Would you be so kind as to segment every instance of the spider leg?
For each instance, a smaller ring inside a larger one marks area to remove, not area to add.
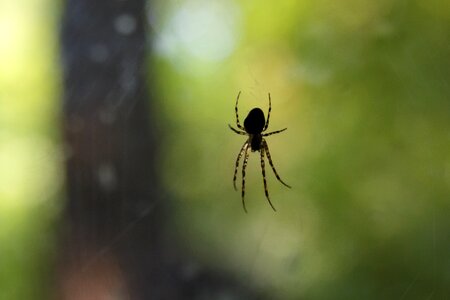
[[[266,122],[262,131],[264,131],[268,128],[269,124],[270,115],[271,111],[271,98],[270,93],[268,93],[269,101],[269,105],[268,114]]]
[[[286,130],[288,128],[286,128],[272,132],[262,134],[262,136],[269,136],[275,134],[280,133]]]
[[[269,197],[269,193],[268,192],[266,179],[265,172],[264,152],[264,148],[261,148],[260,153],[261,164],[262,174],[263,178],[265,195],[270,205],[275,212],[276,210],[271,201]]]
[[[284,182],[282,180],[278,174],[273,164],[270,154],[267,142],[263,139],[262,144],[263,142],[263,147],[265,150],[266,155],[269,161],[269,163],[277,179],[284,185],[289,188],[291,188],[291,186],[290,186]]]
[[[239,120],[238,111],[238,103],[239,97],[241,93],[241,91],[239,91],[236,101],[235,107],[236,123],[238,128],[242,130],[244,130],[244,127],[240,124]]]
[[[228,124],[230,129],[236,133],[242,135],[246,135],[246,132],[240,131],[234,128],[229,124]]]
[[[236,183],[238,167],[239,166],[239,162],[242,156],[247,149],[248,147],[248,142],[247,140],[241,148],[238,155],[236,160],[234,173],[233,180],[233,185],[235,190],[237,191]]]
[[[247,213],[247,209],[246,209],[244,197],[245,195],[245,172],[249,156],[248,149],[248,145],[245,149],[244,153],[245,153],[242,170],[242,195],[241,193],[243,208],[246,213]]]

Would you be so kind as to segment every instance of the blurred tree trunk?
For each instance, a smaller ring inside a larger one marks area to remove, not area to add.
[[[65,216],[67,224],[65,246],[63,286],[65,297],[84,290],[78,299],[101,296],[102,291],[121,293],[133,299],[148,299],[159,294],[158,289],[165,290],[161,279],[152,275],[159,266],[161,252],[159,240],[163,225],[162,220],[165,214],[164,203],[161,199],[154,161],[158,143],[156,133],[150,129],[149,120],[151,113],[148,106],[149,99],[145,75],[147,67],[145,60],[147,45],[145,29],[145,0],[122,1],[100,0],[67,0],[65,9],[62,34],[62,51],[64,74],[64,135],[68,154],[66,174],[68,199]]]
[[[63,245],[59,269],[59,293],[57,297],[61,299],[104,299],[108,297],[126,299],[192,299],[207,295],[209,300],[217,298],[218,293],[231,292],[239,299],[251,299],[246,289],[240,288],[226,277],[192,263],[179,252],[174,242],[163,244],[164,221],[168,217],[166,200],[162,197],[156,163],[159,142],[153,112],[148,105],[153,99],[147,91],[146,72],[149,68],[145,60],[148,44],[145,27],[146,0],[66,0],[64,10],[62,32],[62,58],[64,77],[63,136],[67,150],[66,173],[67,201],[64,213]]]

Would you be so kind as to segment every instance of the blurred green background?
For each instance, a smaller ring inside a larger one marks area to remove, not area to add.
[[[168,235],[181,240],[186,250],[199,260],[234,273],[243,283],[268,290],[272,299],[448,299],[450,292],[450,50],[450,7],[442,1],[354,1],[206,1],[152,1],[148,13],[150,76],[156,87],[157,102],[151,104],[159,113],[160,130],[163,134],[163,159],[159,168],[165,187],[174,197],[172,227]],[[0,299],[47,299],[50,294],[54,262],[57,252],[56,236],[63,197],[63,148],[59,136],[59,119],[61,90],[59,57],[60,3],[48,0],[0,1]],[[258,155],[251,154],[247,174],[246,200],[249,214],[242,212],[240,193],[233,190],[232,178],[236,156],[245,139],[228,130],[227,123],[234,124],[234,100],[241,89],[240,114],[242,120],[251,108],[260,107],[266,112],[268,105],[267,92],[272,94],[272,114],[269,131],[288,127],[287,132],[267,138],[274,163],[282,178],[294,188],[287,189],[267,170],[270,198],[278,210],[275,214],[265,200]]]

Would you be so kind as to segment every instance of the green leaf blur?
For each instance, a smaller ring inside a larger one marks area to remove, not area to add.
[[[168,122],[164,162],[161,167],[167,187],[177,198],[174,232],[184,240],[187,248],[201,259],[236,273],[242,281],[269,291],[272,299],[436,299],[450,294],[450,265],[447,257],[450,252],[450,92],[448,83],[450,66],[448,42],[450,11],[437,1],[277,1],[273,2],[189,1],[162,1],[150,18],[156,52],[153,61],[160,75],[157,79],[161,100],[161,114]],[[240,89],[240,115],[242,120],[252,107],[268,108],[267,92],[272,94],[271,130],[288,127],[287,132],[267,138],[275,164],[282,178],[293,187],[291,191],[277,182],[271,171],[267,171],[270,196],[277,210],[275,214],[265,200],[258,155],[251,154],[247,174],[246,202],[249,214],[243,213],[239,193],[233,190],[232,177],[236,156],[246,137],[236,135],[227,128],[227,123],[234,124],[234,103]]]
[[[60,204],[60,192],[62,180],[62,171],[60,166],[61,152],[58,142],[57,114],[59,110],[59,85],[57,25],[58,8],[53,1],[0,1],[0,8],[0,242],[0,299],[48,299],[50,294],[50,282],[55,254],[55,234],[57,230],[57,220]]]

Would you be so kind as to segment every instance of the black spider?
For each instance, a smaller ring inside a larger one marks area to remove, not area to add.
[[[270,165],[277,179],[284,185],[289,188],[291,187],[282,181],[275,168],[272,161],[267,143],[263,137],[279,133],[284,131],[288,128],[267,133],[262,133],[268,128],[271,109],[271,100],[270,93],[268,94],[269,98],[269,107],[267,119],[266,121],[263,112],[260,108],[253,108],[245,119],[244,122],[244,127],[240,125],[238,113],[238,102],[241,91],[239,92],[236,102],[235,109],[237,127],[242,130],[238,130],[234,128],[229,124],[230,129],[236,133],[242,135],[248,135],[248,138],[242,147],[237,157],[234,173],[233,182],[235,190],[237,190],[236,185],[237,172],[240,159],[244,154],[244,159],[242,169],[242,202],[245,213],[247,211],[244,200],[245,192],[245,171],[247,164],[249,155],[248,150],[250,146],[252,152],[256,151],[260,151],[261,166],[266,197],[273,210],[277,211],[270,200],[266,182],[264,154],[266,154]]]

